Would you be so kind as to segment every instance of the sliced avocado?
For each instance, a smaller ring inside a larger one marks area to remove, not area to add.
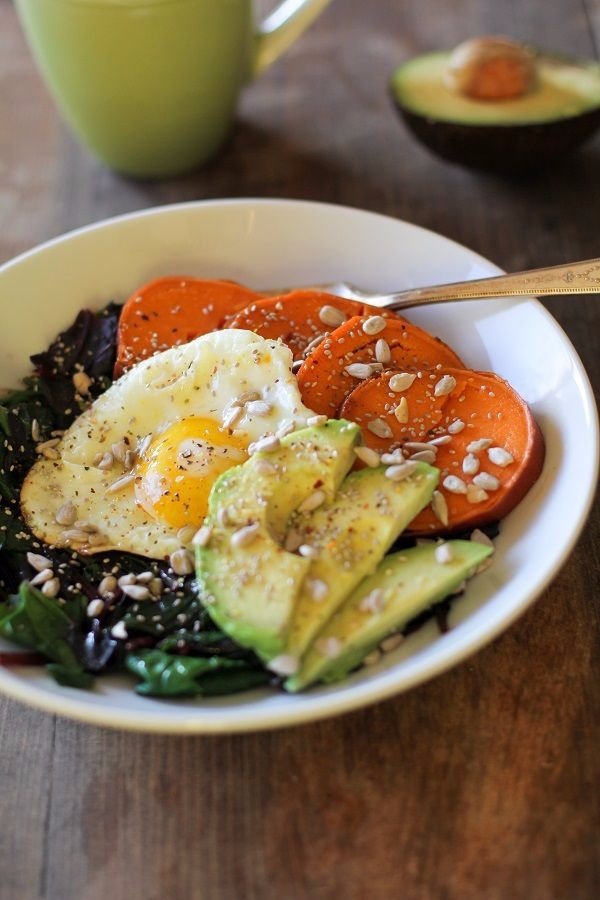
[[[454,162],[486,170],[506,172],[534,169],[560,159],[581,144],[600,126],[600,67],[596,62],[575,60],[541,52],[535,54],[536,78],[532,88],[522,95],[508,99],[476,99],[452,89],[448,77],[451,51],[424,54],[408,61],[394,71],[391,82],[392,99],[407,125],[417,138],[436,154]]]
[[[384,466],[356,471],[347,476],[331,504],[320,508],[311,514],[302,514],[291,521],[292,528],[301,536],[302,542],[317,553],[296,600],[284,652],[298,658],[345,598],[362,579],[373,572],[400,533],[429,502],[439,479],[439,471],[424,463],[419,463],[413,473],[402,481],[391,481]],[[323,596],[318,595],[321,587]]]
[[[437,545],[430,544],[413,547],[385,557],[372,575],[362,581],[318,635],[305,657],[298,673],[287,680],[285,686],[290,691],[298,691],[317,681],[332,682],[342,679],[351,671],[390,634],[401,630],[416,616],[454,591],[464,580],[472,575],[480,563],[492,552],[492,548],[472,541],[454,540],[447,542],[446,561],[438,561]]]
[[[209,513],[206,523],[212,531],[208,545],[197,549],[197,573],[200,596],[215,623],[239,644],[251,648],[264,659],[270,660],[281,652],[296,596],[310,566],[310,560],[286,551],[282,546],[289,517],[305,501],[320,491],[326,503],[331,500],[355,459],[353,450],[360,438],[360,427],[344,420],[331,420],[325,424],[302,429],[283,438],[278,448],[270,452],[257,452],[241,465],[227,471],[214,483],[209,502]],[[240,530],[250,527],[251,531],[241,534]]]

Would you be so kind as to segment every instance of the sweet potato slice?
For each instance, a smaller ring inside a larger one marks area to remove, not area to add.
[[[261,297],[257,293],[242,285],[229,281],[201,279],[183,276],[169,276],[157,279],[142,286],[124,304],[119,321],[117,355],[114,374],[116,378],[137,362],[169,347],[188,342],[196,337],[222,327],[236,312]]]
[[[375,333],[365,333],[373,330],[368,323],[374,318],[362,316],[352,318],[336,329],[308,355],[297,374],[303,402],[317,413],[336,416],[347,395],[369,374],[364,366],[375,366],[374,371],[385,366],[393,366],[400,369],[417,368],[434,370],[436,366],[462,367],[463,363],[454,351],[438,338],[432,336],[422,329],[408,322],[390,318],[385,320],[385,324]]]
[[[413,520],[407,531],[417,534],[457,533],[501,519],[519,503],[540,475],[544,458],[544,441],[540,430],[525,402],[506,381],[494,374],[445,367],[431,372],[420,370],[406,372],[388,371],[361,384],[346,398],[339,415],[361,425],[366,445],[384,453],[401,448],[406,458],[424,459],[442,470],[436,500]]]
[[[301,359],[307,348],[312,342],[329,333],[346,320],[359,315],[380,314],[404,320],[390,311],[382,311],[365,303],[340,297],[329,293],[312,289],[297,289],[285,294],[256,301],[240,311],[230,322],[228,327],[248,329],[266,338],[280,339],[289,346],[293,353],[294,359]]]

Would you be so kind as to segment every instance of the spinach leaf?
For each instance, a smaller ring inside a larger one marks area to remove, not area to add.
[[[174,656],[156,649],[128,653],[125,660],[127,669],[142,679],[142,683],[137,685],[136,692],[143,695],[156,696],[194,696],[203,693],[202,679],[206,674],[221,669],[246,667],[242,661],[225,659],[217,657],[192,657]]]
[[[69,642],[69,638],[74,623],[55,601],[47,597],[27,582],[23,582],[17,596],[10,598],[9,602],[0,605],[0,634],[7,639],[27,648],[37,651],[58,665],[58,673],[64,678],[67,670],[74,676],[85,674]]]

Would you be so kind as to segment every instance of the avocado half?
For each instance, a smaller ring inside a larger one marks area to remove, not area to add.
[[[559,161],[578,147],[600,127],[600,64],[540,52],[535,53],[537,80],[533,89],[522,97],[502,100],[478,100],[453,91],[444,81],[452,51],[423,54],[396,68],[391,81],[392,98],[397,109],[413,134],[435,154],[457,164],[497,173],[529,172]]]

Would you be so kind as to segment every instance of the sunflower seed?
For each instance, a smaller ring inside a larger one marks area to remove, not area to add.
[[[493,443],[491,439],[487,438],[483,438],[476,440],[469,443],[466,448],[468,453],[478,453],[489,448]]]
[[[397,373],[390,378],[388,384],[389,388],[394,392],[402,392],[411,387],[417,376],[411,373]]]
[[[316,490],[309,495],[302,501],[298,507],[298,512],[310,512],[316,509],[324,503],[326,496],[324,492],[320,490]]]
[[[442,525],[447,526],[449,521],[447,501],[441,491],[436,490],[433,493],[431,504],[432,510],[437,519],[441,522]]]
[[[54,573],[53,568],[49,567],[40,571],[30,580],[30,584],[34,586],[41,585],[48,581],[54,577]]]
[[[103,597],[114,594],[116,590],[118,585],[117,580],[113,575],[108,575],[103,578],[98,586],[98,593]]]
[[[386,322],[385,318],[379,315],[373,315],[365,320],[362,325],[362,329],[364,333],[370,336],[374,336],[386,328]]]
[[[359,380],[365,380],[369,378],[374,374],[375,370],[371,364],[361,363],[351,363],[343,369],[348,375]]]
[[[376,418],[367,424],[367,429],[377,436],[384,439],[393,437],[392,429],[386,421],[380,418]]]
[[[410,476],[414,472],[417,467],[417,461],[409,460],[399,464],[389,466],[385,472],[385,476],[395,483],[403,480]]]
[[[490,462],[502,468],[507,466],[514,462],[514,458],[511,453],[504,448],[500,447],[490,447],[487,454]]]
[[[247,403],[245,408],[248,415],[261,417],[269,415],[272,410],[272,405],[263,400],[254,400]]]
[[[77,518],[77,510],[73,502],[67,501],[58,509],[55,515],[55,520],[59,525],[68,526],[73,525]]]
[[[342,648],[342,643],[337,637],[330,637],[329,638],[321,639],[318,643],[317,647],[320,653],[328,658],[333,659],[340,655]]]
[[[47,568],[51,568],[53,564],[52,561],[43,555],[30,552],[27,552],[26,557],[30,566],[38,572],[40,572]]]
[[[36,442],[40,441],[41,433],[40,426],[38,420],[34,418],[31,423],[31,436],[32,440]]]
[[[203,525],[197,530],[192,539],[193,546],[198,547],[206,547],[208,544],[212,536],[213,530],[212,526],[208,525]]]
[[[443,479],[442,485],[449,493],[458,494],[467,494],[467,485],[459,476],[449,475]]]
[[[115,461],[112,452],[105,452],[95,463],[96,467],[102,470],[108,470],[113,466]]]
[[[295,674],[298,670],[299,666],[299,662],[298,658],[290,654],[282,654],[272,659],[267,665],[267,668],[279,675],[284,676],[289,676]]]
[[[104,610],[105,605],[102,599],[96,598],[89,602],[86,609],[86,613],[89,618],[95,618],[99,616]]]
[[[318,317],[323,324],[333,328],[338,327],[346,321],[347,317],[343,311],[331,305],[326,304],[319,310]]]
[[[57,597],[60,590],[60,583],[59,578],[55,577],[45,582],[42,586],[41,591],[44,595],[50,598],[54,598]]]
[[[475,475],[479,471],[480,463],[479,459],[473,454],[469,452],[464,458],[462,462],[462,471],[467,475]]]
[[[489,537],[489,536],[479,529],[475,529],[470,536],[470,540],[488,547],[495,548],[493,541]]]
[[[404,641],[404,635],[397,633],[399,634],[394,634],[386,638],[380,643],[379,648],[383,653],[387,653],[391,652],[399,647]]]
[[[401,424],[406,424],[409,420],[409,410],[408,403],[406,397],[402,397],[399,403],[394,410],[394,414],[397,420]]]
[[[434,388],[434,393],[435,397],[445,396],[451,393],[456,386],[456,379],[450,375],[444,375],[436,384]]]
[[[182,545],[186,545],[191,543],[197,531],[196,527],[189,525],[187,525],[180,528],[177,532],[177,539]]]
[[[478,487],[488,491],[495,491],[499,489],[500,483],[496,477],[486,472],[482,472],[473,478],[473,483]]]
[[[375,348],[375,358],[379,363],[386,364],[391,361],[391,351],[389,345],[385,339],[381,338],[377,340]]]
[[[259,521],[246,526],[244,526],[233,533],[230,538],[231,545],[235,548],[241,548],[249,545],[257,538],[261,527]]]
[[[280,444],[280,438],[275,435],[270,435],[264,437],[249,445],[248,450],[249,455],[259,452],[266,452],[264,453],[272,452],[279,448]]]
[[[194,570],[194,562],[190,553],[186,549],[182,548],[172,552],[169,558],[169,563],[175,574],[182,576],[191,574]]]
[[[380,588],[376,588],[360,600],[359,607],[361,611],[375,614],[381,612],[384,607],[384,591]]]
[[[317,578],[310,578],[306,580],[305,585],[307,592],[314,602],[320,602],[325,599],[329,592],[329,588],[326,582]]]
[[[405,459],[403,451],[399,448],[389,453],[385,453],[381,455],[381,462],[385,465],[394,465],[403,463]]]
[[[117,493],[123,490],[133,483],[134,479],[134,474],[127,474],[117,480],[107,487],[106,493],[110,494]]]
[[[150,592],[147,586],[135,584],[126,584],[121,587],[124,594],[134,600],[143,601],[150,598]]]
[[[459,419],[455,419],[448,427],[448,432],[452,435],[460,433],[466,427],[464,422]]]
[[[475,504],[483,502],[488,499],[488,495],[485,489],[482,488],[475,485],[469,485],[466,492],[466,498],[469,503]]]
[[[92,383],[92,379],[83,371],[79,371],[73,374],[72,379],[73,384],[77,393],[83,396],[87,396],[89,392]]]
[[[454,558],[454,556],[451,545],[447,543],[442,543],[435,548],[434,555],[437,562],[443,565],[450,563]]]
[[[381,463],[382,459],[379,454],[374,449],[364,446],[354,447],[354,452],[357,457],[369,467],[373,468],[376,467]]]
[[[326,424],[328,420],[328,416],[322,414],[309,417],[306,422],[307,426],[312,427],[318,427]]]
[[[120,640],[126,640],[128,636],[127,630],[123,621],[118,621],[111,629],[111,634],[115,639]]]

